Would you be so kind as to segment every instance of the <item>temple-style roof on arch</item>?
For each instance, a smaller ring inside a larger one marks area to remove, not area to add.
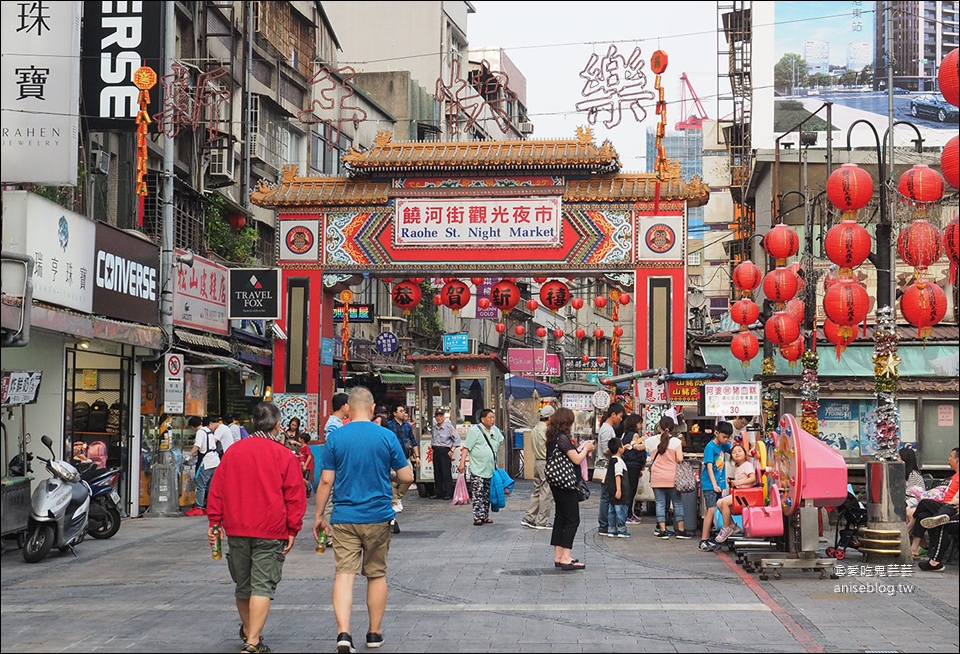
[[[548,171],[567,171],[579,173],[610,173],[620,171],[621,165],[618,154],[608,140],[597,148],[590,128],[577,127],[577,137],[573,139],[446,142],[393,142],[391,131],[378,132],[373,148],[362,152],[354,147],[343,157],[343,162],[355,177],[373,172],[428,171],[459,169],[484,170],[501,172],[505,170]]]
[[[272,185],[262,180],[250,195],[252,203],[265,207],[298,208],[333,206],[385,205],[390,200],[391,184],[384,182],[375,183],[361,179],[341,177],[297,177],[296,166],[288,165],[283,168],[280,182]],[[650,173],[605,175],[582,179],[568,179],[562,201],[566,203],[599,202],[622,203],[653,202],[657,196],[657,175]],[[689,207],[704,206],[709,199],[709,187],[697,176],[687,183],[681,178],[679,164],[668,165],[661,180],[659,199],[663,202],[686,201]]]

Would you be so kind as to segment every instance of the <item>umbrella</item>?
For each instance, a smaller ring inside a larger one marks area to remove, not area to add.
[[[505,392],[507,396],[512,396],[516,399],[528,399],[532,397],[535,389],[540,397],[554,397],[554,385],[549,383],[535,380],[518,375],[509,374],[505,376]]]

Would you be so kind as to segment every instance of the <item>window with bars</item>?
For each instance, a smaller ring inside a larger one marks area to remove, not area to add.
[[[279,171],[286,159],[286,129],[279,115],[258,95],[254,94],[251,98],[251,104],[249,132],[249,154]]]
[[[205,223],[204,204],[200,199],[184,189],[175,189],[174,198],[174,247],[191,250],[198,253],[205,253]],[[162,243],[163,220],[160,176],[158,172],[153,171],[144,176],[148,191],[144,204],[144,218],[142,231],[156,243]]]

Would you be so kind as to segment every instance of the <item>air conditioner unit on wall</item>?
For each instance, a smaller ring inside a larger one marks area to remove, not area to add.
[[[91,157],[90,172],[96,174],[109,175],[111,161],[109,152],[102,150],[94,150]]]
[[[522,122],[518,123],[518,127],[519,131],[523,134],[532,134],[534,131],[534,123],[527,121]]]
[[[208,169],[208,173],[211,178],[221,182],[226,181],[232,183],[235,178],[235,159],[233,155],[233,146],[229,145],[225,147],[215,147],[210,150],[210,161]]]

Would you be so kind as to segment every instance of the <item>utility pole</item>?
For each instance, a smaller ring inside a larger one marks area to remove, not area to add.
[[[173,344],[173,304],[172,300],[174,288],[173,269],[174,225],[174,139],[167,134],[164,138],[162,171],[163,179],[163,193],[161,247],[161,275],[162,285],[160,315],[167,349]],[[176,38],[176,12],[172,3],[168,3],[164,12],[165,21],[164,30],[165,35],[164,46],[164,76],[172,76]]]

